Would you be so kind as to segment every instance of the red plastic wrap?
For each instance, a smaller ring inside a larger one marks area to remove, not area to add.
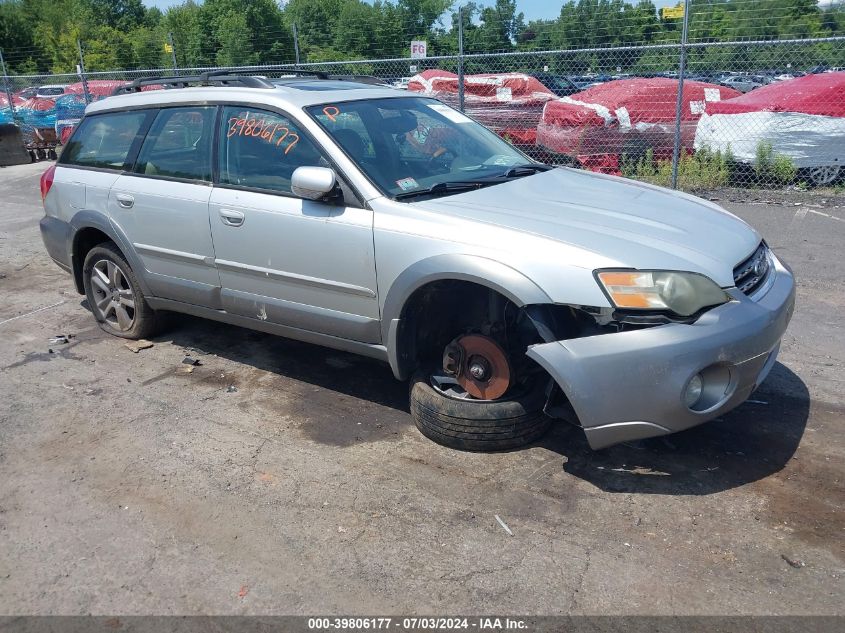
[[[537,127],[545,104],[557,97],[535,78],[521,73],[466,75],[464,79],[464,112],[503,137],[519,145],[533,145],[536,141]],[[408,90],[434,97],[454,107],[458,106],[458,76],[448,71],[434,69],[424,71],[410,79]]]
[[[546,104],[537,130],[537,143],[549,151],[574,157],[587,168],[617,175],[620,155],[640,156],[649,148],[657,159],[668,159],[673,151],[675,115],[678,86],[678,80],[666,78],[636,78],[608,82]],[[723,100],[738,97],[740,93],[730,88],[697,81],[685,81],[682,94],[681,143],[683,151],[691,151],[694,142],[696,125],[701,115]]]
[[[845,117],[845,71],[810,75],[767,85],[725,102],[714,104],[706,110],[708,114],[735,114],[751,112],[792,112],[824,116]]]

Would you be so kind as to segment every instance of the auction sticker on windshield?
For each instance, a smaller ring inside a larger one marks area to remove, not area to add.
[[[397,186],[398,186],[404,191],[409,191],[418,188],[419,186],[416,180],[412,177],[408,177],[396,181]]]

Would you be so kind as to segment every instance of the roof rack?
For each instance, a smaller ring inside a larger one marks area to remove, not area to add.
[[[144,86],[163,86],[167,88],[185,88],[192,84],[235,86],[253,88],[274,89],[279,85],[273,82],[285,78],[284,76],[274,80],[246,73],[254,73],[255,69],[245,70],[219,70],[209,71],[196,75],[161,76],[157,77],[140,78],[113,90],[112,95],[130,94],[140,92]],[[374,76],[364,75],[331,75],[323,71],[291,69],[285,69],[277,72],[281,72],[288,76],[312,76],[318,79],[327,80],[350,81],[374,85],[389,86],[387,82]]]
[[[261,77],[241,74],[237,71],[223,70],[216,70],[194,75],[165,76],[142,78],[137,79],[128,84],[118,87],[113,91],[112,95],[128,94],[139,92],[145,86],[155,85],[173,88],[185,88],[191,84],[208,85],[233,85],[242,87],[272,89],[276,87],[266,79]]]

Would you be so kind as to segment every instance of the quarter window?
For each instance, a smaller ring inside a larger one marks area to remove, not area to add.
[[[142,146],[134,171],[146,175],[206,181],[211,181],[212,162],[211,153],[215,107],[191,107],[189,108],[169,108],[159,111]]]
[[[60,164],[122,170],[126,168],[126,163],[134,142],[140,142],[142,126],[150,113],[146,111],[125,112],[101,114],[85,117],[61,154]]]
[[[289,193],[292,174],[299,166],[325,166],[329,165],[312,141],[301,132],[300,128],[287,117],[270,112],[240,107],[226,107],[222,119],[223,128],[220,134],[220,164],[219,183]]]

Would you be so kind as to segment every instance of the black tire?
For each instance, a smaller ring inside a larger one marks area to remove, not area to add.
[[[104,242],[92,248],[86,256],[83,267],[83,280],[85,292],[91,311],[101,328],[108,333],[121,338],[136,339],[151,337],[159,330],[159,320],[156,313],[147,303],[141,287],[135,274],[115,244],[111,242]],[[134,305],[132,316],[131,327],[123,329],[109,321],[97,304],[98,297],[95,290],[92,275],[94,267],[101,262],[110,262],[118,267],[131,292]]]
[[[552,420],[542,413],[545,402],[545,380],[536,380],[532,389],[513,399],[490,401],[460,400],[446,397],[433,389],[427,372],[418,372],[411,381],[410,392],[410,411],[415,424],[422,434],[441,445],[462,450],[483,452],[508,450],[521,447],[531,443],[540,437],[547,431]]]

